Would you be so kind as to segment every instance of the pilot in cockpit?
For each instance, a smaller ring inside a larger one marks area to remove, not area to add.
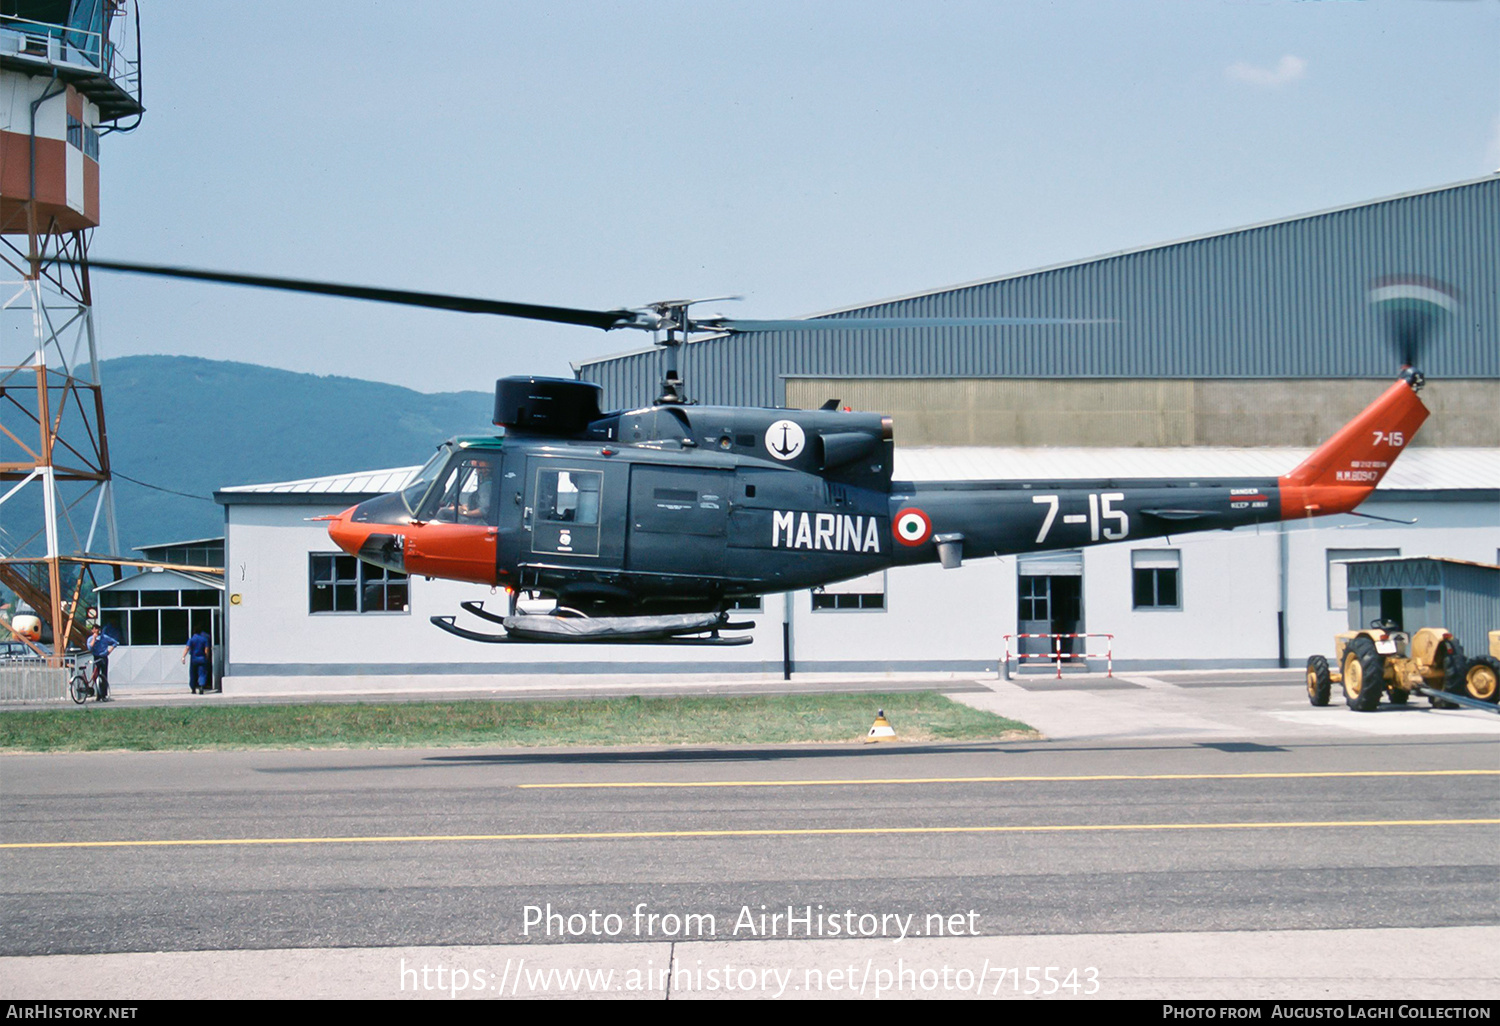
[[[487,462],[477,462],[465,476],[465,480],[459,494],[458,511],[460,519],[473,522],[494,523],[493,510],[494,488],[492,483],[491,468]]]

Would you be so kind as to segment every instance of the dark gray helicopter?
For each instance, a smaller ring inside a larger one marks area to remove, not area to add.
[[[686,402],[675,355],[692,334],[951,326],[1109,323],[1065,318],[857,318],[772,321],[688,316],[694,301],[669,301],[634,310],[597,311],[150,265],[90,261],[100,269],[287,290],[596,327],[651,330],[668,353],[661,394],[651,407],[604,412],[599,385],[573,380],[510,376],[497,382],[494,422],[505,434],[450,439],[408,486],[326,518],[334,543],[363,560],[402,572],[506,588],[511,603],[503,615],[467,601],[462,609],[504,629],[498,634],[460,627],[455,616],[432,617],[432,623],[455,635],[482,642],[748,644],[751,622],[730,620],[729,608],[739,599],[825,585],[895,566],[937,562],[949,569],[971,559],[1351,512],[1370,494],[1429,414],[1417,395],[1424,378],[1413,367],[1417,345],[1454,300],[1439,284],[1411,278],[1379,282],[1370,297],[1387,312],[1406,367],[1383,394],[1288,474],[1273,478],[917,482],[892,480],[894,424],[886,415],[840,411],[834,401],[815,411],[694,405]],[[526,593],[556,600],[550,613],[527,613],[517,606]]]

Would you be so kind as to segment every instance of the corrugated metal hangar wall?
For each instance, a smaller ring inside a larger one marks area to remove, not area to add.
[[[1418,440],[1427,445],[1500,446],[1500,174],[1468,182],[839,311],[822,317],[834,323],[841,316],[1050,316],[1112,319],[1108,324],[771,333],[709,339],[683,348],[682,361],[690,397],[710,404],[816,406],[828,398],[897,416],[898,443],[909,445],[1313,445],[1373,398],[1397,370],[1396,358],[1366,297],[1375,278],[1419,274],[1448,282],[1462,293],[1461,311],[1436,333],[1423,357],[1433,418]],[[602,384],[607,404],[619,408],[646,405],[659,392],[661,352],[644,351],[582,364],[578,376]]]

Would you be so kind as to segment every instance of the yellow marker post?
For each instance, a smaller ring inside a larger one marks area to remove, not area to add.
[[[866,743],[895,741],[897,739],[894,730],[886,718],[883,709],[880,709],[872,726],[864,739]]]

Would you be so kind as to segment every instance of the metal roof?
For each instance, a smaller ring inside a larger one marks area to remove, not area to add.
[[[1470,566],[1493,570],[1500,570],[1500,565],[1468,560],[1464,560],[1445,556],[1422,555],[1395,557],[1373,557],[1342,559],[1335,562],[1354,564],[1382,564],[1418,561],[1446,563],[1464,566]]]
[[[145,553],[154,550],[167,548],[201,546],[216,544],[223,544],[226,539],[221,535],[215,537],[131,546],[135,550]]]
[[[1215,239],[1248,231],[1264,229],[1367,207],[1446,191],[1464,186],[1494,182],[1500,178],[1500,170],[1492,174],[1443,185],[1411,190],[1381,198],[1340,205],[1316,211],[1282,217],[1229,229],[1221,229],[1161,242],[1142,245],[1093,256],[995,276],[964,283],[919,291],[878,301],[874,305],[898,302],[960,289],[976,287],[1008,280],[1164,248]],[[863,310],[871,303],[855,307],[843,307],[806,316],[813,318]]]
[[[166,583],[161,578],[170,574],[200,588],[223,591],[225,586],[223,578],[189,571],[166,569],[156,570],[145,570],[130,576],[98,586],[95,591],[122,590],[126,591],[145,590],[141,586],[145,584],[155,584],[159,587]],[[142,580],[151,577],[150,581]]]
[[[292,496],[326,495],[330,496],[375,495],[395,491],[405,486],[421,468],[419,465],[399,468],[366,471],[270,483],[224,487],[215,492],[215,500],[221,504],[232,504],[240,497],[275,495]]]
[[[1387,275],[1417,275],[1445,280],[1462,294],[1461,312],[1436,332],[1424,358],[1424,370],[1433,378],[1500,378],[1500,175],[1493,176],[846,308],[826,315],[828,331],[709,337],[682,347],[681,361],[689,395],[709,404],[774,406],[784,403],[786,377],[916,377],[1331,378],[1388,376],[1396,367],[1382,325],[1367,299],[1372,281]],[[621,409],[646,402],[659,391],[662,352],[647,349],[575,365],[579,377],[602,384],[608,406]],[[1054,316],[1113,320],[1108,324],[839,331],[836,320],[847,315],[905,317]]]

